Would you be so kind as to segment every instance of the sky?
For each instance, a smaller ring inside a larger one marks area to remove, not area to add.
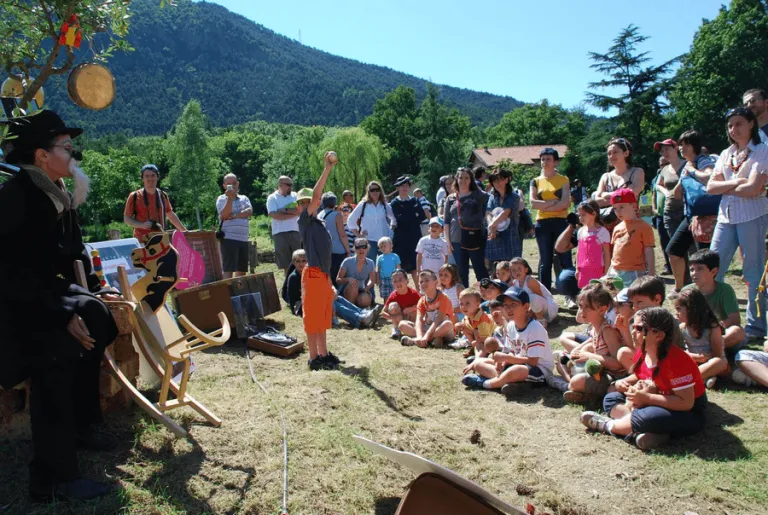
[[[704,19],[713,19],[727,0],[645,0],[641,2],[590,0],[442,0],[386,0],[363,1],[341,0],[316,1],[214,0],[219,4],[278,33],[329,53],[365,62],[384,66],[441,84],[510,96],[525,102],[537,102],[545,98],[568,109],[583,103],[589,83],[603,78],[590,68],[589,51],[605,53],[621,29],[634,23],[648,39],[638,50],[650,52],[651,63],[662,63],[689,50],[695,33]],[[588,112],[600,113],[589,107]]]

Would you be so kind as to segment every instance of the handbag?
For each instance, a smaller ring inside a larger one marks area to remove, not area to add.
[[[457,218],[461,231],[461,240],[460,245],[463,250],[479,250],[482,246],[486,239],[485,229],[484,227],[474,228],[464,226],[461,221],[460,202],[458,192],[456,196],[457,210]]]
[[[222,240],[225,238],[225,233],[223,230],[223,220],[221,220],[218,229],[215,234],[217,240]]]
[[[692,217],[717,215],[722,195],[711,195],[707,193],[706,186],[697,179],[693,173],[688,173],[680,179],[683,187],[683,200],[688,209],[688,215]]]
[[[711,243],[713,235],[717,222],[717,215],[701,215],[699,216],[692,216],[690,223],[690,229],[694,240],[698,243]]]

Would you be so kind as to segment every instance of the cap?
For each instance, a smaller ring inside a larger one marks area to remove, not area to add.
[[[678,145],[676,141],[672,139],[669,138],[659,142],[655,142],[653,148],[655,152],[659,152],[661,147],[665,145],[677,147]]]
[[[623,278],[619,276],[614,274],[609,274],[597,279],[593,279],[589,281],[589,284],[601,284],[607,288],[611,288],[617,290],[622,290],[624,287],[624,283]]]
[[[429,221],[429,225],[436,224],[442,227],[443,226],[443,222],[441,218],[439,217],[432,217]]]
[[[487,288],[492,285],[496,286],[499,290],[503,292],[508,289],[508,285],[502,281],[498,279],[483,278],[480,282],[481,288]]]
[[[4,149],[7,161],[13,162],[15,152],[35,150],[59,135],[69,134],[73,139],[83,133],[82,128],[67,127],[58,114],[50,110],[40,110],[31,115],[14,119],[9,122],[9,130]]]
[[[522,289],[517,287],[511,287],[506,290],[502,295],[498,296],[496,300],[503,301],[506,297],[519,302],[523,304],[530,304],[530,299],[528,293]]]
[[[305,200],[311,200],[313,196],[313,189],[311,188],[305,188],[307,187],[300,189],[297,194],[297,202],[299,202]]]
[[[408,176],[399,176],[394,183],[394,186],[397,187],[404,184],[410,184],[412,179]]]
[[[612,193],[610,202],[612,206],[613,205],[623,203],[628,203],[637,204],[637,198],[635,194],[631,189],[626,188],[622,188]]]
[[[629,295],[628,297],[629,288],[623,288],[617,293],[616,297],[616,301],[619,303],[625,303],[630,302]]]

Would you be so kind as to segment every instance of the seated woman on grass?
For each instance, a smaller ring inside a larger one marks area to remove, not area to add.
[[[338,293],[351,302],[362,308],[368,308],[373,302],[373,290],[376,280],[376,268],[373,260],[367,257],[369,250],[369,241],[364,238],[357,238],[354,242],[354,255],[343,260],[337,276]]]
[[[556,367],[565,380],[569,381],[569,390],[564,393],[564,401],[576,403],[582,403],[590,399],[601,399],[607,391],[613,376],[626,374],[626,370],[632,366],[631,355],[627,355],[624,362],[620,361],[621,337],[618,331],[612,327],[606,317],[607,312],[614,307],[614,300],[609,291],[600,284],[591,284],[581,292],[577,300],[581,316],[589,325],[589,338],[568,353],[559,353]],[[592,376],[586,372],[585,365],[589,359],[597,360],[603,368],[603,372]]]
[[[724,348],[723,329],[703,294],[695,289],[687,289],[672,297],[676,317],[679,321],[686,352],[697,363],[700,372],[707,388],[714,388],[718,375],[726,375],[730,369],[725,356]]]
[[[671,436],[686,436],[700,431],[704,426],[707,403],[706,389],[697,365],[689,355],[673,343],[679,330],[675,319],[666,309],[653,307],[640,310],[633,319],[632,334],[637,350],[630,376],[615,383],[616,391],[607,394],[603,400],[603,409],[609,416],[590,411],[581,412],[580,421],[592,430],[624,438],[643,450],[653,449],[666,443]]]
[[[437,288],[437,277],[432,271],[426,270],[419,273],[419,285],[422,292],[422,296],[417,305],[416,322],[411,322],[406,320],[400,321],[399,328],[404,335],[401,340],[401,344],[405,346],[418,346],[426,349],[431,343],[433,347],[440,348],[447,342],[453,341],[455,337],[454,326],[455,321],[452,304],[448,297]]]

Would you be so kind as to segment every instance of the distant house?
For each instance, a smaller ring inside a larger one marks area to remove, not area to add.
[[[560,145],[537,145],[489,148],[487,147],[474,149],[470,158],[470,162],[473,168],[480,166],[488,168],[495,166],[497,163],[505,159],[510,160],[515,164],[539,167],[540,163],[539,153],[545,148],[549,147],[554,148],[562,159],[568,150],[566,145],[558,144]]]

